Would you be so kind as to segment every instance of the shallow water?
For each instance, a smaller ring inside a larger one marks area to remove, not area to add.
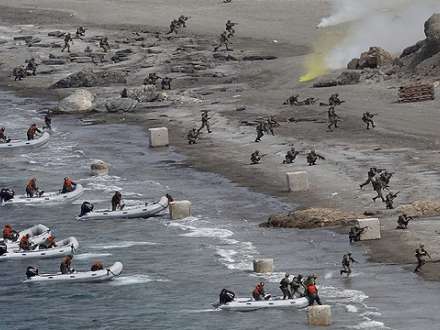
[[[334,329],[438,329],[439,284],[422,281],[397,267],[366,263],[362,249],[356,246],[351,249],[359,264],[355,265],[353,277],[349,279],[338,276],[340,258],[349,248],[346,237],[327,231],[270,230],[258,228],[257,224],[271,213],[289,209],[282,201],[240,187],[217,175],[194,170],[184,162],[184,158],[170,149],[150,151],[146,134],[141,128],[123,125],[81,126],[76,120],[57,116],[54,120],[55,131],[48,145],[30,153],[0,154],[0,187],[11,186],[21,193],[27,179],[34,175],[38,177],[41,187],[48,191],[58,190],[64,176],[69,175],[84,185],[87,191],[80,199],[71,204],[36,207],[0,207],[0,224],[11,223],[20,229],[40,222],[54,229],[58,239],[75,235],[80,243],[80,250],[74,261],[75,269],[87,269],[93,261],[98,259],[110,264],[116,260],[124,263],[124,274],[112,282],[90,285],[29,285],[21,284],[27,264],[35,264],[44,272],[57,271],[60,260],[1,263],[0,314],[9,317],[2,317],[0,329],[59,329],[61,324],[64,329],[243,329],[267,328],[307,329],[305,312],[271,310],[248,313],[219,312],[210,308],[222,288],[227,287],[242,296],[248,296],[256,282],[263,279],[251,272],[253,257],[275,257],[276,273],[265,277],[270,292],[278,294],[278,282],[286,271],[293,273],[319,273],[321,300],[333,306]],[[79,222],[74,220],[83,200],[93,201],[98,207],[106,207],[115,189],[121,190],[127,202],[153,201],[168,192],[178,199],[190,199],[193,204],[193,217],[171,223],[166,215],[146,220],[141,219],[114,221]],[[0,96],[2,105],[2,123],[13,137],[22,136],[31,121],[39,121],[41,117],[34,109],[48,106],[31,99],[19,99],[4,91]],[[110,177],[89,177],[89,164],[92,159],[101,159],[111,164]]]

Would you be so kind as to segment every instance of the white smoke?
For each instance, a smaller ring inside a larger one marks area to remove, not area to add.
[[[440,12],[440,0],[334,0],[332,3],[333,13],[330,17],[323,18],[318,26],[322,28],[350,22],[346,38],[334,48],[330,52],[326,59],[327,65],[332,69],[343,68],[353,58],[357,57],[371,46],[381,47],[397,55],[405,48],[424,38],[424,22],[435,12]]]

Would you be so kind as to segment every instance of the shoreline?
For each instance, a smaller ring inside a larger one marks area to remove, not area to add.
[[[227,77],[218,83],[209,80],[210,84],[194,83],[185,76],[178,76],[177,81],[182,80],[177,92],[180,97],[188,90],[198,97],[206,93],[202,103],[194,104],[176,102],[172,108],[149,109],[143,113],[125,114],[85,114],[80,116],[104,118],[111,121],[125,118],[124,122],[139,125],[145,128],[162,125],[169,127],[171,143],[176,150],[186,156],[188,164],[199,170],[217,173],[237,184],[255,191],[280,198],[294,208],[327,207],[349,211],[382,210],[382,205],[371,204],[371,193],[367,191],[358,192],[359,180],[363,180],[371,158],[404,174],[406,169],[417,167],[427,172],[435,167],[439,145],[435,131],[424,127],[426,120],[421,119],[416,133],[405,130],[413,124],[411,114],[404,114],[409,109],[416,111],[423,109],[423,105],[409,105],[403,110],[397,105],[388,103],[394,92],[384,84],[377,86],[348,86],[318,90],[309,89],[308,85],[297,85],[296,81],[302,71],[302,62],[309,48],[301,44],[279,43],[275,49],[271,40],[240,38],[235,41],[239,45],[232,55],[248,51],[261,54],[276,54],[276,60],[266,61],[214,64],[221,68]],[[403,265],[414,259],[412,253],[415,246],[424,239],[429,240],[427,246],[433,248],[439,244],[425,234],[421,236],[411,231],[408,237],[394,234],[395,213],[385,212],[381,218],[384,236],[383,240],[364,243],[372,261],[395,262]],[[350,103],[341,107],[346,128],[333,134],[325,131],[326,109],[317,107],[294,108],[281,106],[282,101],[290,95],[292,84],[299,93],[312,94],[324,99],[331,93],[341,90]],[[44,85],[54,77],[48,77],[43,83],[36,78],[17,83],[3,81],[0,85],[25,96],[48,97],[53,101],[70,90],[48,90]],[[293,165],[285,166],[280,163],[287,148],[293,144],[305,152],[316,146],[318,152],[322,151],[327,159],[314,168],[307,167],[303,156]],[[359,127],[358,116],[373,103],[378,107],[387,105],[391,111],[385,115],[382,125],[373,135]],[[239,125],[243,121],[251,121],[273,113],[282,124],[276,131],[276,136],[265,136],[260,144],[253,143],[256,128]],[[213,117],[213,134],[203,134],[198,146],[188,146],[185,135],[189,129],[199,125],[201,108],[209,108]],[[307,170],[312,176],[311,190],[304,193],[288,193],[285,181],[285,172]],[[397,177],[397,187],[420,185],[432,177],[423,177],[413,169],[410,176]],[[249,166],[249,155],[257,148],[270,155],[261,166]],[[402,201],[409,202],[423,198],[426,192],[422,185],[413,191],[403,190]],[[438,264],[429,264],[423,276],[427,279],[440,280]],[[194,40],[198,43],[209,43],[212,35],[199,35],[185,32],[183,38]],[[118,25],[114,25],[115,29],[105,30],[111,25],[92,25],[94,30],[120,34],[127,33],[132,26],[127,26],[127,31],[117,31]],[[317,119],[294,124],[288,122],[289,115],[299,119]],[[122,86],[105,87],[104,95],[118,91]],[[434,113],[437,102],[431,102],[429,110],[430,115]],[[431,190],[433,198],[439,198],[433,182]],[[434,231],[440,228],[434,219],[430,225]],[[241,105],[247,108],[242,113],[235,110]],[[71,65],[68,70],[78,70],[79,65]],[[423,161],[426,155],[432,156],[428,163]],[[43,22],[48,13],[43,11],[41,15]],[[180,37],[176,37],[174,46],[180,42]],[[70,29],[74,26],[75,21],[69,21]],[[403,115],[403,123],[395,123]],[[99,91],[101,87],[93,87],[92,91]],[[161,40],[168,46],[172,41]],[[67,75],[64,70],[56,75]],[[129,66],[136,68],[139,64],[134,63]]]

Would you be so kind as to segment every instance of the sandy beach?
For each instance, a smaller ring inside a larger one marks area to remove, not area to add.
[[[33,35],[47,39],[47,32],[57,30],[74,32],[78,25],[87,26],[87,35],[107,35],[112,42],[130,37],[134,31],[139,33],[161,53],[155,59],[140,43],[118,44],[118,48],[131,47],[136,51],[128,62],[106,63],[100,65],[71,63],[56,69],[43,65],[38,70],[46,73],[15,82],[9,76],[13,68],[30,57],[47,58],[49,53],[60,54],[60,49],[17,46],[1,47],[2,85],[21,93],[58,99],[70,94],[68,89],[47,89],[53,83],[80,69],[89,67],[102,70],[125,70],[129,73],[128,86],[140,86],[146,74],[167,69],[171,66],[202,58],[201,62],[209,64],[209,69],[201,73],[173,72],[173,90],[168,93],[174,104],[170,107],[146,108],[133,113],[115,114],[81,114],[80,117],[104,119],[108,122],[122,121],[148,127],[164,125],[170,129],[172,147],[187,156],[186,162],[195,168],[220,174],[241,186],[286,200],[295,208],[332,208],[356,212],[380,212],[383,234],[383,240],[365,244],[373,261],[401,264],[410,269],[415,262],[414,249],[423,242],[436,261],[440,259],[438,234],[440,223],[437,218],[418,218],[408,231],[398,232],[394,231],[398,210],[386,211],[383,203],[371,201],[374,194],[370,188],[359,189],[370,167],[375,166],[394,172],[393,189],[400,192],[396,205],[408,204],[418,200],[440,200],[438,163],[440,159],[439,100],[409,104],[396,104],[398,81],[314,89],[310,83],[299,84],[299,77],[305,73],[303,64],[320,32],[315,28],[322,17],[329,14],[328,1],[274,1],[270,3],[257,1],[235,1],[227,5],[217,1],[126,1],[71,1],[67,3],[51,0],[31,1],[2,1],[0,17],[6,36]],[[274,56],[273,60],[239,61],[221,61],[211,59],[212,47],[228,18],[239,23],[230,54],[236,57],[249,55]],[[324,102],[337,91],[346,102],[338,108],[342,121],[339,129],[332,132],[327,131],[327,108],[316,105],[298,107],[282,105],[293,93],[306,97],[313,96]],[[311,180],[311,190],[303,193],[287,193],[285,172],[308,170]],[[281,125],[274,136],[264,136],[261,143],[255,144],[255,126],[243,125],[270,115],[275,116]],[[291,144],[304,153],[314,148],[327,159],[310,168],[302,154],[291,166],[281,163]],[[213,134],[203,133],[197,146],[188,145],[186,135],[189,129],[200,126],[200,110],[209,110]],[[171,18],[181,14],[191,16],[186,29],[181,34],[168,38],[162,34],[157,38],[145,31],[166,33]],[[124,85],[89,88],[101,98],[117,97]],[[360,118],[365,111],[378,112],[377,129],[366,131]],[[439,263],[428,264],[422,275],[428,280],[439,280]],[[257,149],[267,155],[261,165],[248,166],[250,154]],[[76,39],[71,52],[81,52],[88,43]],[[176,47],[187,47],[183,56],[175,55]],[[264,222],[270,214],[264,214],[258,222]]]

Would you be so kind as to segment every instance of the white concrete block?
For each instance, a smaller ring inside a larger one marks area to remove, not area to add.
[[[254,272],[259,273],[272,273],[273,271],[273,259],[271,258],[267,258],[263,259],[257,259],[253,261],[253,266]]]
[[[332,319],[331,306],[327,305],[316,305],[312,306],[308,306],[308,321],[309,325],[314,326],[327,326],[331,325],[332,321]]]
[[[165,127],[160,127],[158,128],[150,128],[149,131],[150,147],[154,148],[157,147],[164,147],[169,145],[169,140],[168,129]]]
[[[184,201],[174,201],[169,203],[169,208],[170,216],[172,220],[182,219],[191,216],[191,207],[192,205],[190,201]]]
[[[90,167],[92,175],[98,176],[107,175],[109,172],[109,165],[103,161],[101,160],[94,160]]]
[[[296,172],[290,172],[286,173],[286,174],[288,189],[291,192],[296,192],[305,191],[309,190],[309,182],[308,173],[304,171],[300,171]]]
[[[368,240],[372,240],[381,239],[381,233],[380,222],[378,218],[368,218],[364,219],[357,219],[357,223],[360,228],[369,227],[361,234],[360,239],[361,241]]]

